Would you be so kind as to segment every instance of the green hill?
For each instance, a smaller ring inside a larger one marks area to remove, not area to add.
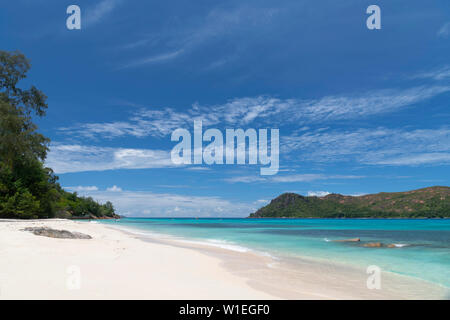
[[[371,217],[382,218],[431,218],[450,217],[450,187],[442,186],[437,186],[404,192],[370,194],[361,196],[346,196],[339,194],[330,194],[324,197],[308,196],[304,196],[293,193],[285,193],[274,199],[267,205],[261,208],[248,217],[252,218],[275,217],[296,217],[305,218],[309,217],[320,218],[367,218]]]

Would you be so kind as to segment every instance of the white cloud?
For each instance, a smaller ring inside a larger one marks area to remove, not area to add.
[[[300,155],[295,154],[297,159],[318,162],[355,161],[367,164],[392,165],[444,164],[449,163],[450,147],[450,129],[446,128],[434,129],[420,129],[414,130],[390,129],[380,127],[375,129],[361,129],[354,131],[316,131],[285,137],[282,141],[281,152],[289,153],[295,151],[301,151]]]
[[[186,170],[193,171],[210,171],[211,169],[212,168],[201,166],[202,167],[198,166],[189,166],[191,167],[187,167]]]
[[[348,196],[350,196],[357,197],[366,195],[369,193],[364,193],[358,192],[360,193],[356,192],[358,193],[348,194]]]
[[[260,96],[256,97],[249,97],[233,99],[222,105],[211,106],[213,111],[218,114],[222,114],[224,118],[223,121],[227,123],[234,124],[236,123],[246,125],[257,119],[260,121],[263,120],[269,120],[276,115],[278,115],[293,109],[300,104],[300,100],[290,99],[284,100],[267,96]],[[211,109],[211,107],[207,107],[202,109],[205,110]]]
[[[262,32],[261,26],[269,24],[279,10],[277,9],[257,7],[239,6],[240,7],[224,9],[214,8],[205,15],[198,17],[193,24],[189,21],[177,23],[172,23],[169,27],[159,30],[157,34],[150,34],[142,38],[135,40],[131,43],[121,46],[121,48],[131,49],[145,47],[147,52],[155,47],[167,49],[167,53],[151,56],[126,63],[123,67],[126,68],[158,63],[176,59],[185,54],[191,53],[209,42],[233,33],[251,30]],[[223,64],[230,60],[221,60]]]
[[[121,69],[139,66],[158,63],[170,60],[175,58],[181,55],[184,51],[183,49],[182,49],[171,52],[167,52],[162,54],[154,55],[144,58],[129,62],[118,69]]]
[[[235,176],[237,177],[233,177],[224,179],[224,181],[231,183],[247,183],[258,182],[267,181],[267,179],[260,176]]]
[[[126,191],[94,191],[80,192],[80,195],[89,196],[102,203],[107,201],[111,201],[116,209],[117,214],[136,217],[154,216],[152,217],[210,217],[214,216],[229,217],[245,217],[255,210],[252,204],[227,200],[217,197],[190,196],[166,193],[162,193]]]
[[[365,178],[365,176],[349,175],[336,175],[314,174],[292,174],[290,175],[278,175],[273,177],[267,178],[259,176],[239,176],[223,179],[227,182],[232,183],[243,183],[266,182],[282,183],[303,182],[309,182],[321,180],[336,180],[343,179],[341,180],[354,179],[360,179]]]
[[[219,125],[226,126],[230,125],[249,126],[256,123],[260,126],[267,124],[275,127],[282,124],[296,123],[302,125],[310,123],[324,123],[331,121],[359,118],[396,111],[401,108],[406,107],[433,97],[450,90],[450,86],[434,86],[430,87],[417,87],[404,90],[382,90],[367,92],[363,95],[353,96],[327,96],[316,100],[282,99],[267,96],[249,97],[233,99],[223,104],[206,106],[195,104],[185,112],[178,112],[170,108],[160,109],[142,109],[132,115],[128,121],[121,121],[105,123],[93,123],[83,124],[68,128],[59,128],[63,132],[80,135],[90,138],[98,136],[108,139],[124,136],[144,137],[148,136],[165,137],[178,128],[191,128],[194,120],[202,120],[204,126]],[[443,77],[445,72],[435,77]]]
[[[331,193],[327,191],[308,191],[307,196],[323,197]]]
[[[121,192],[123,191],[122,188],[118,187],[115,185],[113,187],[107,188],[107,191],[112,192]]]
[[[416,74],[411,78],[415,79],[413,78],[431,79],[439,81],[440,80],[444,80],[450,78],[450,65],[446,65],[439,68],[433,70]]]
[[[65,187],[65,189],[67,189],[73,192],[83,192],[98,191],[98,187],[96,186],[77,186],[75,187]]]
[[[85,21],[84,19],[86,25],[93,25],[100,22],[106,17],[120,4],[121,0],[103,0],[95,5],[95,6],[87,8],[86,11],[86,16]]]
[[[383,90],[368,92],[360,96],[333,96],[325,97],[317,101],[308,102],[301,110],[302,118],[309,122],[321,122],[327,120],[333,120],[350,119],[385,113],[393,112],[399,109],[425,100],[442,93],[450,91],[450,86],[436,86],[432,87],[416,87],[404,90]]]
[[[284,182],[288,183],[295,182],[310,182],[320,180],[345,179],[343,180],[352,179],[360,179],[365,178],[364,176],[350,175],[335,175],[315,174],[294,174],[292,175],[276,176],[270,179],[275,182]]]
[[[214,110],[200,112],[194,104],[193,108],[185,112],[177,112],[170,108],[160,109],[141,109],[133,113],[128,121],[118,121],[106,123],[92,123],[82,124],[72,127],[64,127],[59,129],[62,133],[66,133],[72,135],[80,135],[89,138],[94,138],[98,136],[102,138],[109,139],[125,136],[133,136],[139,138],[150,136],[159,137],[164,137],[171,134],[176,128],[189,128],[193,126],[193,120],[202,120],[204,125],[213,125],[219,122],[218,116],[214,114]]]
[[[444,153],[434,152],[436,153],[428,153],[416,154],[412,153],[410,154],[397,156],[378,159],[374,159],[373,164],[386,165],[411,165],[434,164],[450,164],[450,152]]]
[[[51,147],[45,164],[50,167],[57,173],[79,172],[86,171],[99,171],[121,169],[139,169],[152,168],[175,167],[170,158],[170,152],[161,150],[116,148],[76,145],[69,145],[57,144]]]
[[[447,37],[450,35],[450,22],[446,22],[439,30],[437,34],[440,37],[446,38]]]

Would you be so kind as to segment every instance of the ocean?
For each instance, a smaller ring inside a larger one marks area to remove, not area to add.
[[[166,237],[182,241],[197,242],[242,252],[249,251],[269,255],[277,259],[289,258],[293,259],[297,258],[324,259],[333,263],[346,264],[366,268],[371,265],[375,265],[385,271],[421,279],[450,289],[450,220],[426,219],[261,219],[217,218],[123,218],[118,221],[102,219],[101,223],[109,224],[152,237]],[[362,245],[372,242],[380,242],[387,247],[369,248]],[[360,238],[361,242],[336,242],[332,240]],[[387,245],[395,245],[389,249]]]

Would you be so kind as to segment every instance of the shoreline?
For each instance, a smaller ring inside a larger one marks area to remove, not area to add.
[[[149,242],[189,249],[197,250],[211,256],[218,257],[222,260],[222,265],[231,273],[247,278],[249,284],[255,288],[271,294],[276,294],[278,298],[285,299],[418,299],[448,299],[449,289],[445,286],[407,275],[398,274],[388,271],[382,271],[383,286],[381,290],[367,290],[366,282],[368,275],[365,270],[359,266],[341,262],[329,262],[322,258],[274,256],[270,253],[245,247],[248,251],[242,252],[236,249],[226,248],[222,245],[200,240],[193,240],[174,237],[170,235],[147,232],[127,226],[105,225],[112,229],[115,229]],[[277,283],[284,283],[285,288],[267,286],[266,282],[267,278],[271,278]],[[253,268],[243,268],[250,260]],[[256,265],[258,272],[252,272]],[[242,246],[231,244],[230,246],[241,247]],[[301,287],[308,288],[307,293]],[[163,240],[155,237],[164,236]]]
[[[429,220],[443,220],[450,219],[450,217],[245,217],[245,219],[316,219],[339,220],[374,220]],[[234,218],[230,218],[228,219],[232,219]]]
[[[216,299],[415,299],[445,299],[445,291],[423,282],[383,273],[383,286],[381,290],[369,290],[366,286],[367,274],[362,270],[305,260],[291,261],[284,259],[279,260],[253,252],[240,252],[200,243],[179,242],[166,239],[157,239],[131,233],[118,227],[84,221],[54,219],[50,220],[0,220],[0,299]],[[43,226],[91,235],[93,239],[58,239],[39,236],[20,230],[32,226]],[[81,288],[73,290],[66,286],[73,275],[67,269],[74,266],[80,268]],[[412,287],[421,289],[409,292]]]

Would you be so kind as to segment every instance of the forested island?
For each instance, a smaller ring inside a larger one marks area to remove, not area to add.
[[[386,192],[357,196],[347,196],[339,194],[330,194],[323,197],[309,196],[304,196],[293,193],[285,193],[274,199],[269,204],[250,214],[249,218],[276,218],[280,217],[289,218],[446,218],[450,217],[450,187],[442,186],[436,186],[404,192],[384,193]]]
[[[0,218],[17,218],[21,219],[58,217],[65,218],[120,218],[115,213],[112,203],[100,204],[91,198],[80,197],[75,193],[71,193],[62,189],[58,182],[58,177],[54,174],[52,169],[44,166],[50,142],[48,138],[37,132],[37,126],[33,121],[33,117],[44,117],[48,107],[45,94],[32,85],[29,89],[23,89],[18,86],[19,82],[26,77],[30,64],[24,55],[19,52],[0,51]]]

